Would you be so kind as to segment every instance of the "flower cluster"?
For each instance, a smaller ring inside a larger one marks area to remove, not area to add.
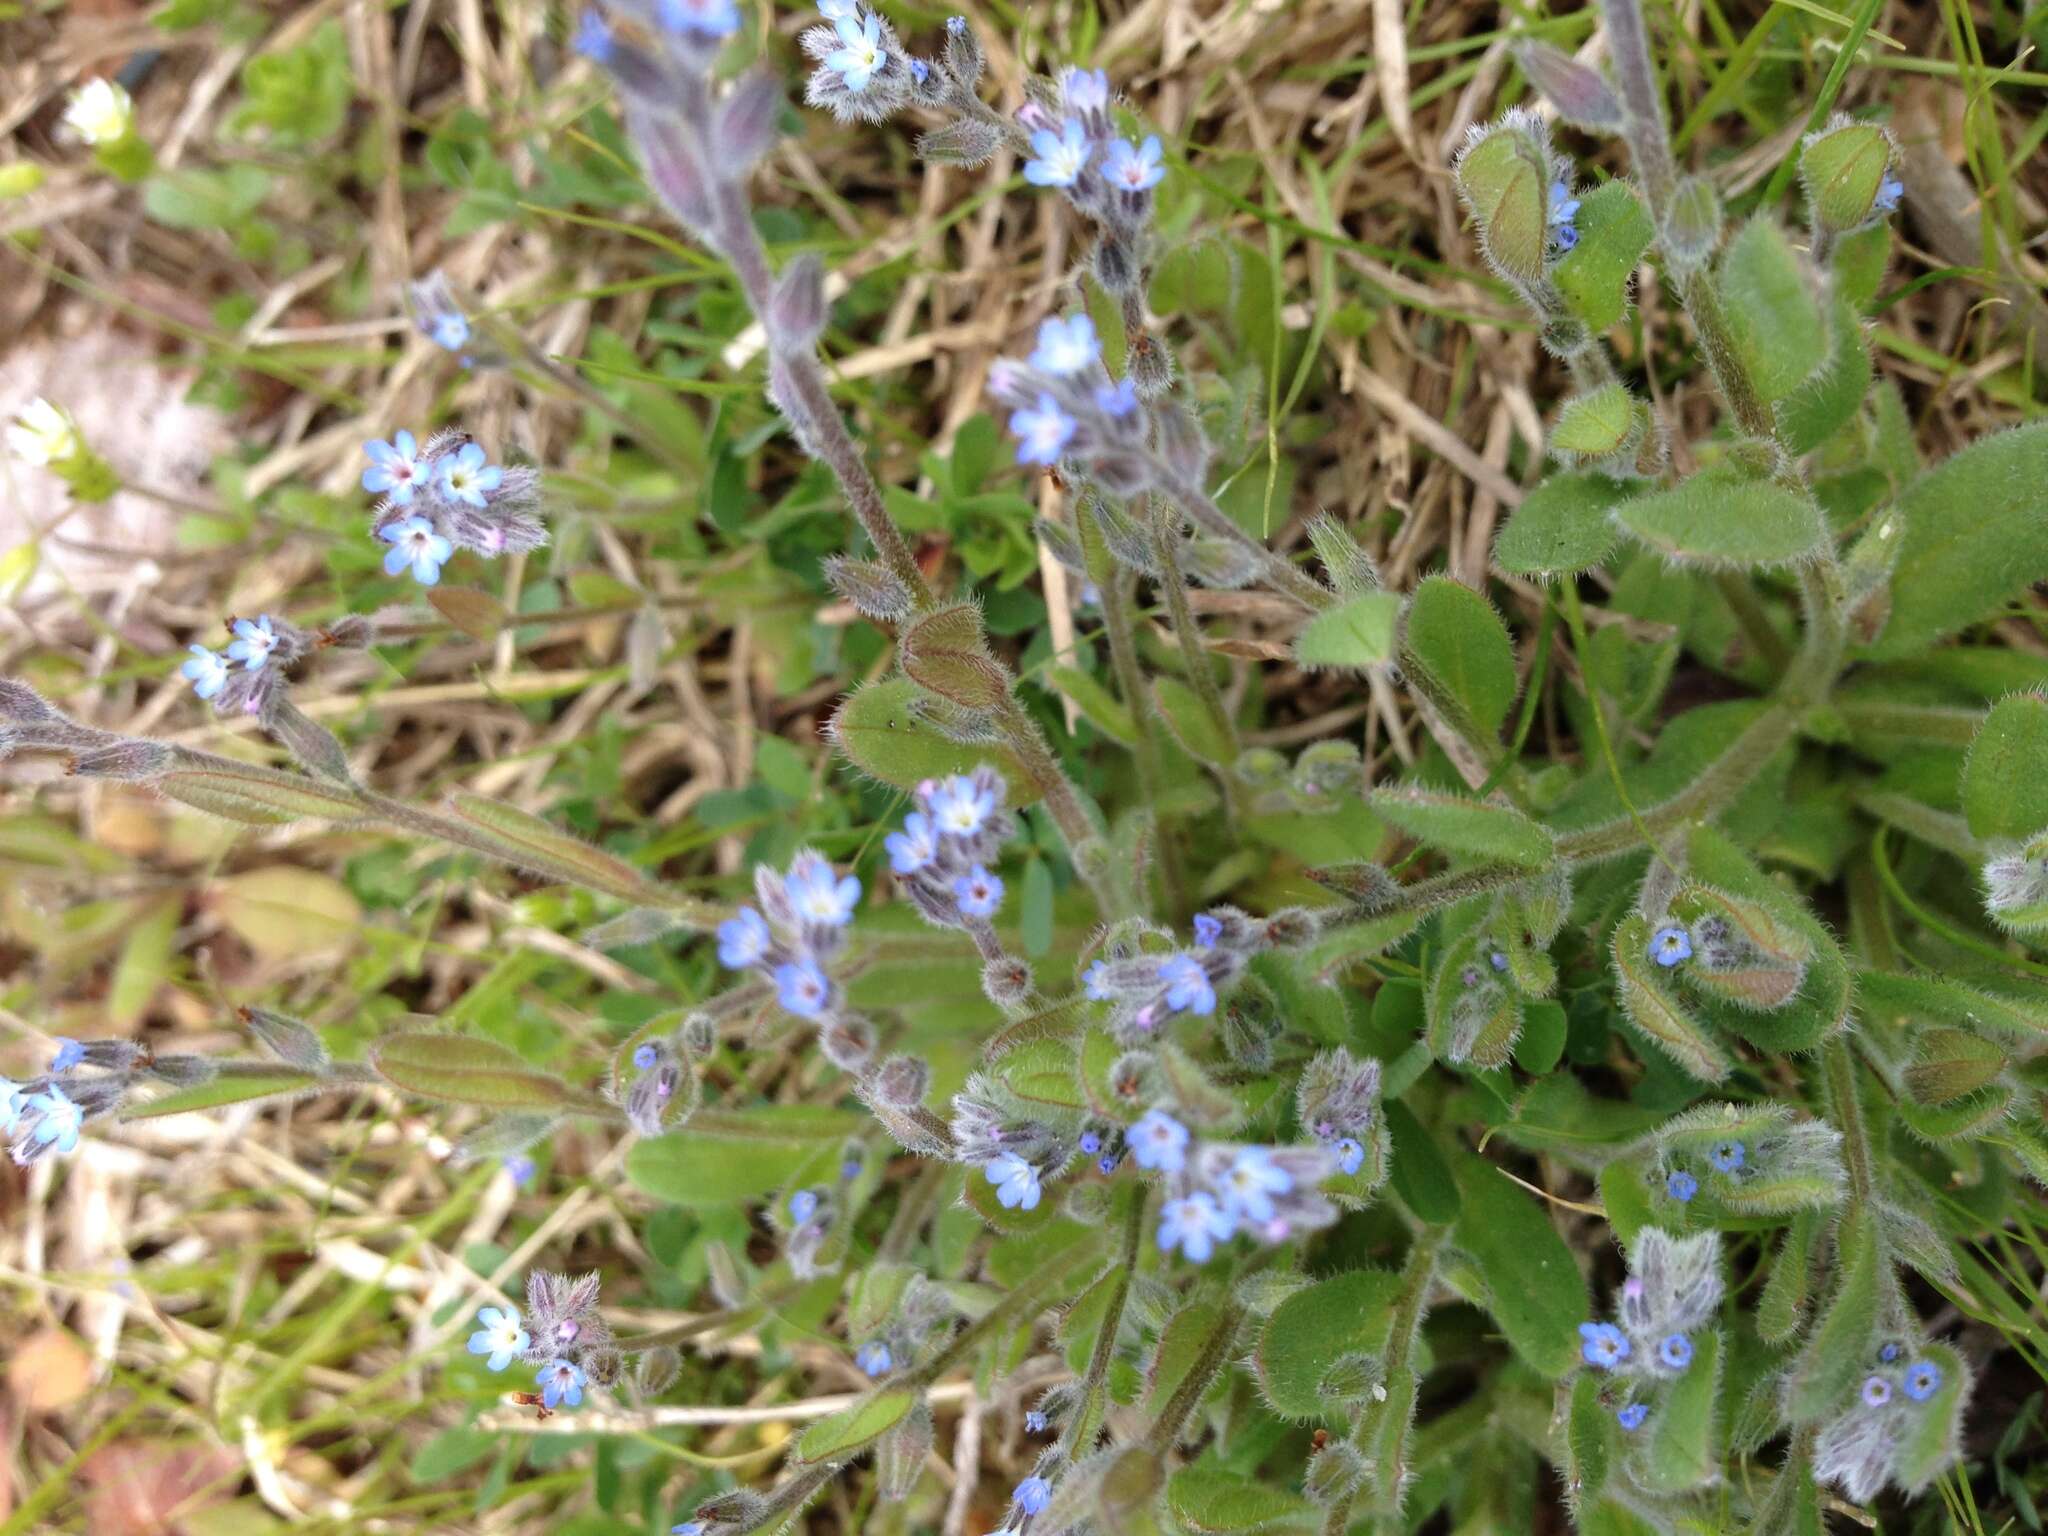
[[[884,842],[894,876],[918,913],[935,926],[968,929],[985,928],[999,909],[1005,893],[1004,882],[988,868],[1015,830],[1015,821],[1004,808],[1008,789],[1001,775],[983,765],[969,774],[921,783],[915,792],[916,809],[907,815],[901,830],[888,834]]]
[[[1162,1206],[1155,1239],[1162,1252],[1178,1251],[1194,1263],[1206,1262],[1220,1245],[1241,1233],[1272,1245],[1334,1223],[1337,1207],[1312,1187],[1339,1170],[1338,1156],[1328,1147],[1271,1147],[1217,1143],[1193,1144],[1187,1126],[1155,1107],[1130,1128],[1125,1140],[1138,1167],[1167,1176],[1168,1196]]]
[[[948,44],[941,58],[923,58],[910,53],[885,17],[850,0],[817,0],[825,24],[805,30],[799,44],[816,65],[806,84],[806,102],[844,121],[880,122],[911,105],[933,108],[959,104],[980,78],[981,58],[961,17],[948,22]]]
[[[1903,1345],[1890,1341],[1880,1348],[1848,1409],[1820,1429],[1814,1443],[1814,1474],[1817,1481],[1837,1484],[1850,1499],[1860,1504],[1870,1501],[1888,1481],[1901,1480],[1901,1452],[1931,1429],[1939,1436],[1948,1433],[1945,1424],[1927,1422],[1931,1413],[1950,1419],[1962,1392],[1942,1389],[1967,1387],[1961,1368],[1950,1351],[1937,1348],[1909,1359]],[[1949,1368],[1932,1356],[1940,1355],[1949,1361]]]
[[[1105,944],[1105,956],[1092,962],[1081,976],[1084,993],[1090,1000],[1111,1003],[1111,1029],[1128,1044],[1146,1039],[1175,1014],[1213,1015],[1220,995],[1240,980],[1251,956],[1279,941],[1274,925],[1285,928],[1296,916],[1285,912],[1261,923],[1234,907],[1217,907],[1194,918],[1194,947],[1161,954],[1140,947],[1141,934],[1115,935]]]
[[[60,1038],[46,1072],[21,1084],[0,1076],[0,1137],[11,1138],[10,1154],[16,1165],[26,1167],[49,1154],[68,1155],[76,1150],[84,1124],[120,1111],[141,1079],[147,1078],[175,1086],[194,1086],[215,1075],[212,1064],[199,1056],[161,1055],[128,1041],[111,1039],[84,1041]]]
[[[593,1272],[577,1278],[535,1270],[527,1282],[527,1318],[514,1306],[480,1308],[478,1315],[479,1329],[468,1339],[468,1352],[484,1359],[487,1369],[495,1373],[506,1369],[516,1358],[533,1367],[544,1410],[577,1407],[591,1382],[606,1385],[617,1379],[621,1357],[610,1329],[596,1309],[600,1278]]]
[[[270,702],[281,694],[285,673],[314,649],[319,642],[313,634],[267,613],[253,619],[231,618],[229,625],[233,638],[222,653],[195,642],[188,647],[190,657],[180,665],[180,673],[191,683],[195,694],[223,714],[262,715]]]
[[[761,866],[754,871],[757,906],[745,905],[717,927],[718,959],[727,969],[753,972],[771,985],[782,1009],[816,1026],[829,1057],[844,1070],[858,1071],[867,1065],[873,1049],[873,1030],[863,1020],[846,1012],[844,996],[828,970],[832,959],[842,950],[863,887],[855,875],[839,875],[822,855],[808,848],[797,853],[785,872]]]
[[[546,544],[547,532],[535,510],[539,500],[539,475],[534,469],[491,465],[482,446],[460,432],[437,432],[422,445],[410,431],[401,429],[388,441],[371,441],[364,446],[371,465],[362,472],[362,487],[382,497],[373,515],[373,533],[389,547],[384,562],[385,573],[396,576],[409,570],[417,583],[432,587],[458,546],[486,557],[529,552]]]
[[[1385,1167],[1388,1135],[1380,1108],[1382,1069],[1377,1059],[1358,1059],[1340,1046],[1320,1053],[1307,1064],[1297,1084],[1296,1103],[1299,1122],[1330,1150],[1341,1174],[1356,1177],[1370,1160],[1376,1170]]]
[[[1613,1377],[1628,1399],[1616,1405],[1616,1417],[1624,1429],[1635,1430],[1646,1421],[1652,1406],[1642,1395],[1685,1373],[1697,1352],[1691,1335],[1709,1322],[1722,1296],[1717,1233],[1703,1233],[1681,1239],[1652,1226],[1639,1232],[1631,1257],[1631,1272],[1620,1292],[1617,1323],[1590,1321],[1578,1325],[1584,1363]]]

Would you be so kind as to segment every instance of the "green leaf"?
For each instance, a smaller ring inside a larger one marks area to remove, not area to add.
[[[1808,138],[1801,152],[1799,171],[1815,225],[1836,234],[1853,229],[1872,217],[1878,192],[1892,161],[1892,147],[1888,134],[1873,122],[1842,122]]]
[[[1294,650],[1297,661],[1305,667],[1335,667],[1361,670],[1394,659],[1394,639],[1402,602],[1395,593],[1369,592],[1341,603],[1314,616],[1295,639]]]
[[[1848,303],[1835,303],[1829,318],[1829,352],[1825,365],[1776,406],[1778,434],[1788,450],[1796,456],[1813,450],[1855,419],[1870,386],[1873,370],[1859,315]]]
[[[1237,1314],[1212,1301],[1193,1301],[1175,1311],[1162,1330],[1151,1364],[1145,1399],[1147,1410],[1156,1414],[1218,1345],[1221,1330],[1237,1328]]]
[[[1345,1355],[1358,1352],[1379,1353],[1385,1349],[1391,1323],[1391,1307],[1401,1285],[1399,1276],[1386,1270],[1347,1270],[1295,1292],[1279,1304],[1261,1329],[1250,1362],[1269,1406],[1285,1417],[1302,1420],[1345,1416],[1349,1409],[1324,1397],[1321,1387],[1332,1365]]]
[[[1022,946],[1027,958],[1040,959],[1051,951],[1054,934],[1054,881],[1048,862],[1042,858],[1031,858],[1025,867],[1019,904],[1019,927]]]
[[[413,1458],[409,1470],[412,1481],[418,1484],[431,1484],[457,1475],[489,1457],[502,1444],[500,1435],[471,1428],[458,1427],[445,1430],[428,1441]]]
[[[1404,1103],[1388,1102],[1383,1110],[1391,1141],[1388,1182],[1397,1196],[1418,1220],[1432,1224],[1445,1224],[1456,1218],[1462,1204],[1458,1186],[1435,1138]]]
[[[147,1119],[188,1112],[211,1110],[275,1095],[296,1094],[318,1087],[321,1081],[317,1076],[280,1064],[273,1070],[266,1070],[260,1075],[241,1075],[217,1077],[204,1083],[172,1091],[124,1109],[122,1118],[128,1120]]]
[[[1778,402],[1807,381],[1822,364],[1827,350],[1826,322],[1803,262],[1780,225],[1766,215],[1748,222],[1730,243],[1718,268],[1723,307],[1738,359],[1759,394],[1766,402]]]
[[[1167,1505],[1185,1532],[1206,1536],[1227,1533],[1260,1533],[1309,1529],[1319,1524],[1319,1509],[1303,1497],[1262,1480],[1258,1480],[1202,1462],[1175,1472],[1167,1483]]]
[[[1551,579],[1572,575],[1602,562],[1620,537],[1611,513],[1639,488],[1592,471],[1549,475],[1516,509],[1496,539],[1494,561],[1509,573]]]
[[[1566,1439],[1567,1456],[1566,1480],[1582,1503],[1595,1499],[1604,1485],[1618,1449],[1619,1430],[1613,1411],[1602,1402],[1602,1384],[1594,1372],[1581,1372],[1574,1381],[1567,1422]]]
[[[1969,1368],[1958,1353],[1945,1344],[1931,1344],[1918,1351],[1914,1359],[1934,1365],[1942,1373],[1939,1387],[1924,1403],[1912,1404],[1891,1467],[1892,1479],[1911,1496],[1920,1496],[1955,1457],[1960,1443],[1961,1420],[1970,1380]]]
[[[1228,766],[1237,754],[1200,697],[1192,687],[1176,678],[1161,676],[1153,681],[1155,702],[1172,735],[1189,754],[1202,762],[1215,766]]]
[[[997,708],[1009,697],[1010,675],[988,653],[979,606],[963,601],[922,615],[902,628],[899,645],[904,672],[919,686],[966,709],[984,710]]]
[[[1962,782],[1962,806],[1971,834],[1981,839],[2023,841],[2048,828],[2048,699],[2032,693],[2004,698],[1989,711],[1970,748]]]
[[[811,1424],[798,1440],[794,1455],[798,1462],[819,1462],[843,1458],[864,1447],[903,1420],[917,1402],[916,1392],[883,1389],[873,1392],[847,1408]]]
[[[1473,214],[1482,246],[1488,257],[1504,274],[1528,283],[1543,278],[1549,237],[1548,220],[1549,175],[1547,158],[1533,134],[1517,126],[1495,126],[1485,130],[1460,154],[1454,169],[1458,189]]]
[[[640,905],[665,906],[665,893],[636,867],[559,829],[546,820],[498,800],[459,791],[448,797],[447,810],[467,828],[476,846],[505,861],[555,879],[601,891]]]
[[[1892,616],[1869,653],[1878,658],[1915,657],[1935,640],[1992,615],[2034,583],[2048,579],[2048,423],[2036,423],[1986,436],[1909,483],[1896,505],[1904,540],[1892,581]]]
[[[1962,982],[1926,976],[1859,970],[1855,976],[1855,991],[1861,1013],[1872,1020],[1915,1031],[1938,1025],[1981,1036],[1987,1033],[2024,1042],[2039,1042],[2048,1037],[2048,998],[1999,996]]]
[[[1628,183],[1616,179],[1582,195],[1574,224],[1579,234],[1578,243],[1552,268],[1551,279],[1569,309],[1595,333],[1604,333],[1620,322],[1626,312],[1631,278],[1655,232],[1647,211]]]
[[[829,734],[836,745],[860,771],[881,782],[909,792],[924,781],[968,772],[985,762],[1005,776],[1011,806],[1027,805],[1038,798],[1039,788],[1010,751],[999,743],[961,743],[942,735],[929,721],[914,684],[907,678],[893,678],[858,690],[845,699],[833,716]]]
[[[1834,1260],[1830,1268],[1837,1285],[1826,1310],[1791,1369],[1786,1398],[1787,1417],[1795,1424],[1813,1423],[1843,1408],[1876,1349],[1882,1284],[1879,1245],[1873,1219],[1865,1207],[1851,1206],[1838,1228]]]
[[[1611,457],[1633,447],[1641,428],[1633,396],[1618,382],[1569,398],[1562,407],[1551,435],[1550,446],[1558,455],[1594,459]]]
[[[502,1109],[557,1108],[570,1099],[568,1088],[558,1079],[538,1071],[512,1050],[493,1041],[471,1036],[424,1032],[390,1035],[375,1042],[369,1060],[377,1072],[400,1089],[423,1097]]]
[[[1129,710],[1093,675],[1076,666],[1052,665],[1044,668],[1042,674],[1048,683],[1069,701],[1097,728],[1121,744],[1132,745],[1137,741],[1137,732]]]
[[[1542,868],[1556,859],[1555,842],[1547,829],[1511,806],[1473,800],[1463,796],[1414,788],[1385,788],[1373,790],[1368,802],[1381,819],[1427,844],[1456,853],[1529,868]]]
[[[1752,569],[1796,564],[1813,559],[1824,549],[1828,531],[1817,504],[1771,481],[1757,479],[1738,465],[1721,465],[1695,475],[1677,485],[1623,502],[1614,514],[1622,530],[1673,562],[1699,564],[1715,569]]]
[[[1717,1478],[1722,1464],[1714,1420],[1721,1370],[1722,1343],[1719,1329],[1710,1329],[1693,1336],[1695,1353],[1691,1362],[1653,1410],[1641,1473],[1643,1482],[1655,1491],[1676,1492],[1703,1486]]]
[[[1456,1164],[1462,1203],[1453,1240],[1472,1259],[1488,1289],[1486,1305],[1517,1355],[1535,1370],[1551,1378],[1562,1378],[1576,1367],[1579,1354],[1577,1327],[1589,1314],[1586,1287],[1570,1251],[1541,1206],[1486,1160],[1461,1153]]]
[[[1499,730],[1515,700],[1517,687],[1512,645],[1503,622],[1484,596],[1447,576],[1431,576],[1418,585],[1407,611],[1402,647],[1409,659],[1427,672],[1441,690],[1462,706],[1481,732],[1491,735]]]
[[[1667,985],[1663,973],[1650,956],[1652,934],[1648,923],[1640,914],[1631,914],[1616,926],[1613,948],[1617,1000],[1630,1023],[1646,1038],[1690,1074],[1704,1082],[1719,1082],[1733,1066],[1724,1048],[1711,1038]]]
[[[863,1125],[863,1117],[851,1112],[800,1106],[765,1105],[743,1110],[701,1109],[678,1131],[657,1138],[636,1140],[627,1151],[626,1172],[630,1181],[657,1199],[693,1208],[731,1205],[784,1187],[813,1166],[822,1174],[836,1164],[842,1140]]]

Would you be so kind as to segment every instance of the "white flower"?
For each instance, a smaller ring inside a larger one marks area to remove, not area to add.
[[[75,427],[65,413],[45,399],[38,397],[20,412],[8,429],[8,444],[12,455],[23,463],[40,466],[63,462],[77,456],[81,446]]]
[[[71,95],[62,120],[64,125],[87,145],[98,145],[117,142],[131,135],[134,126],[133,103],[125,89],[113,80],[95,78],[77,89]]]

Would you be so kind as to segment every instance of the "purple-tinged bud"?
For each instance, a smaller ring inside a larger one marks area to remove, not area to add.
[[[629,100],[625,113],[629,135],[639,149],[647,180],[673,218],[686,231],[703,239],[713,217],[710,188],[683,123],[673,116]]]
[[[1095,244],[1091,253],[1093,269],[1104,290],[1119,297],[1137,287],[1140,276],[1139,266],[1128,243],[1106,232]]]
[[[211,1081],[218,1075],[217,1064],[209,1058],[198,1055],[179,1053],[154,1056],[142,1066],[149,1076],[174,1088],[196,1087]]]
[[[357,651],[366,650],[375,641],[377,628],[374,617],[353,614],[344,616],[314,632],[315,646]]]
[[[1277,948],[1294,948],[1313,942],[1320,930],[1320,923],[1314,912],[1305,908],[1286,908],[1271,915],[1266,922],[1263,935],[1266,946]]]
[[[918,156],[931,164],[955,165],[972,169],[988,163],[1002,146],[1002,135],[995,126],[976,118],[963,117],[921,135],[915,143]]]
[[[996,1006],[1007,1011],[1022,1005],[1032,993],[1033,977],[1030,966],[1020,959],[1006,955],[990,961],[984,967],[982,979],[985,993]]]
[[[779,78],[772,70],[756,67],[739,78],[719,106],[712,148],[716,172],[730,183],[738,183],[773,145],[777,136],[777,122],[784,100]]]
[[[619,1380],[623,1367],[623,1357],[618,1349],[607,1343],[589,1347],[582,1353],[581,1363],[591,1382],[604,1387],[613,1386]]]
[[[353,785],[354,781],[344,750],[335,734],[300,711],[281,689],[265,698],[262,714],[262,724],[308,772],[337,783]]]
[[[636,1078],[628,1094],[625,1108],[629,1123],[640,1135],[652,1137],[662,1134],[669,1116],[677,1109],[679,1095],[694,1101],[694,1076],[686,1072],[665,1047],[654,1046],[654,1063]],[[692,1091],[684,1096],[682,1091],[686,1082]],[[695,1105],[686,1102],[682,1107],[686,1111]],[[640,1049],[646,1052],[651,1047],[644,1045]]]
[[[879,563],[843,555],[833,555],[824,562],[824,574],[831,588],[865,617],[881,623],[899,623],[912,612],[912,596],[904,582]]]
[[[782,354],[794,356],[809,355],[815,347],[828,315],[822,266],[815,253],[803,253],[787,264],[776,281],[766,319],[770,344]]]
[[[659,1346],[641,1353],[635,1366],[635,1384],[642,1397],[655,1397],[666,1391],[679,1374],[680,1356],[676,1350],[667,1346]]]
[[[698,1011],[687,1016],[677,1030],[674,1038],[681,1053],[694,1061],[711,1055],[717,1045],[717,1024],[710,1014]]]
[[[854,1016],[829,1021],[820,1032],[821,1047],[829,1060],[843,1071],[855,1074],[862,1072],[872,1059],[876,1044],[875,1029],[866,1019]]]
[[[961,92],[971,92],[981,78],[985,65],[984,56],[974,32],[963,17],[953,16],[947,21],[944,57],[945,67]]]
[[[1556,48],[1540,42],[1528,42],[1516,49],[1516,59],[1532,86],[1556,109],[1563,120],[1591,134],[1618,133],[1624,121],[1620,102],[1599,72],[1581,63]]]
[[[899,1109],[913,1108],[922,1105],[929,1087],[931,1072],[929,1064],[920,1058],[900,1054],[888,1058],[874,1074],[873,1093],[880,1102]]]
[[[109,737],[105,744],[78,752],[72,760],[70,770],[75,776],[129,782],[149,782],[160,778],[170,770],[175,757],[173,750],[160,744],[139,739]]]

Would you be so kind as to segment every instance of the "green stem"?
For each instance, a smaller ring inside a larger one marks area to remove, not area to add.
[[[1093,1241],[1078,1241],[1047,1260],[1031,1277],[1013,1289],[985,1313],[967,1325],[947,1345],[922,1366],[889,1379],[889,1386],[912,1389],[928,1387],[966,1357],[985,1338],[1018,1322],[1044,1304],[1044,1297],[1057,1288],[1083,1260],[1101,1257]]]
[[[1845,1036],[1837,1033],[1823,1049],[1823,1070],[1832,1116],[1843,1138],[1844,1156],[1849,1175],[1850,1197],[1853,1205],[1868,1205],[1874,1191],[1873,1161],[1855,1078],[1855,1065]]]
[[[1189,680],[1217,732],[1226,743],[1231,762],[1216,766],[1215,772],[1223,791],[1227,812],[1234,826],[1240,816],[1239,787],[1233,768],[1240,749],[1237,729],[1215,679],[1211,659],[1192,611],[1174,547],[1178,531],[1163,499],[1155,499],[1151,524],[1153,550],[1160,572],[1156,585],[1164,598]]]
[[[1122,571],[1113,567],[1105,557],[1104,568],[1093,576],[1100,596],[1111,665],[1135,731],[1134,756],[1139,783],[1148,806],[1158,807],[1164,795],[1165,779],[1157,716],[1139,664],[1131,614],[1132,590]],[[1170,911],[1180,913],[1187,909],[1188,895],[1179,842],[1164,825],[1157,822],[1155,812],[1156,840],[1162,882]],[[1095,544],[1090,544],[1092,570]]]
[[[1082,1382],[1077,1404],[1063,1429],[1058,1449],[1068,1461],[1077,1459],[1092,1447],[1106,1414],[1106,1382],[1137,1263],[1149,1202],[1149,1190],[1140,1184],[1132,1196],[1115,1270],[1114,1290],[1105,1307]]]
[[[1244,1309],[1234,1302],[1227,1302],[1198,1355],[1162,1409],[1143,1442],[1146,1450],[1163,1459],[1179,1441],[1190,1419],[1224,1367],[1229,1363],[1238,1333],[1245,1316]]]
[[[1792,659],[1794,652],[1771,623],[1767,612],[1749,580],[1739,572],[1723,571],[1715,574],[1716,586],[1733,614],[1752,653],[1762,661],[1773,674],[1783,675]]]
[[[1401,1287],[1395,1298],[1383,1374],[1384,1394],[1363,1408],[1354,1426],[1350,1441],[1361,1453],[1368,1452],[1382,1432],[1386,1414],[1398,1411],[1404,1416],[1399,1438],[1390,1449],[1392,1465],[1375,1465],[1372,1469],[1378,1507],[1389,1510],[1396,1509],[1406,1476],[1407,1422],[1413,1407],[1413,1399],[1399,1382],[1412,1374],[1411,1358],[1435,1277],[1437,1260],[1450,1232],[1446,1227],[1425,1227],[1416,1236],[1402,1274]],[[1342,1536],[1349,1529],[1353,1494],[1332,1501],[1324,1522],[1324,1536]]]

